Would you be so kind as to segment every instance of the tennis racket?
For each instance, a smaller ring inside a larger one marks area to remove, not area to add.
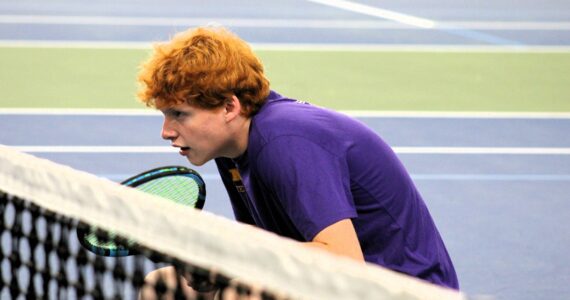
[[[200,209],[204,206],[206,193],[204,181],[196,171],[185,167],[177,166],[168,166],[154,169],[147,171],[127,179],[120,183],[126,186],[132,187],[144,192],[164,198],[179,204]],[[117,242],[116,233],[103,231],[95,227],[91,226],[86,228],[78,228],[77,235],[81,245],[88,250],[98,255],[104,256],[119,257],[138,254],[138,251],[133,247],[135,243],[132,241]]]

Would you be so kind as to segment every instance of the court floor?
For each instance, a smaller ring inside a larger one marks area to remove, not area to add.
[[[357,117],[370,126],[393,147],[411,174],[432,213],[457,269],[462,290],[471,295],[492,295],[496,299],[570,299],[570,263],[566,251],[570,246],[570,236],[565,232],[570,225],[570,117],[566,115],[449,115],[371,114]],[[210,1],[186,0],[152,1],[148,0],[54,1],[27,0],[23,1],[0,1],[0,45],[20,45],[55,44],[59,47],[73,46],[121,46],[165,40],[178,30],[211,22],[226,25],[250,43],[272,47],[314,47],[322,49],[340,47],[404,49],[431,49],[460,48],[468,51],[491,47],[513,50],[544,49],[567,51],[570,44],[570,2],[559,0],[537,1],[451,1],[447,0],[403,1],[363,0],[356,2],[334,0],[238,1],[220,0]],[[0,143],[100,176],[119,181],[140,171],[161,165],[188,164],[159,137],[161,118],[159,114],[0,110]],[[205,209],[229,218],[233,215],[212,163],[196,169],[206,178],[208,196]]]
[[[358,118],[371,127],[393,147],[411,174],[435,219],[458,271],[462,289],[470,295],[494,295],[496,299],[564,299],[570,292],[567,282],[570,278],[570,263],[566,256],[566,250],[570,245],[570,237],[564,233],[570,224],[567,196],[570,190],[570,116],[548,117],[432,117],[394,116],[363,116]],[[147,114],[50,113],[2,112],[0,116],[0,143],[115,181],[119,181],[146,169],[166,165],[189,165],[167,142],[160,139],[161,115]],[[196,169],[206,178],[207,198],[205,209],[231,219],[232,214],[226,194],[212,162]]]

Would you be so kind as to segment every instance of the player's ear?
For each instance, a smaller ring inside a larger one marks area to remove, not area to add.
[[[234,119],[240,115],[241,111],[241,104],[237,96],[233,95],[232,96],[226,103],[225,106],[225,117],[228,122]]]

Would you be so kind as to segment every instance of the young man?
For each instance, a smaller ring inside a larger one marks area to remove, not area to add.
[[[162,137],[170,141],[194,165],[201,165],[211,160],[215,160],[231,201],[236,219],[313,246],[360,261],[367,261],[447,287],[458,289],[458,282],[451,260],[426,206],[407,172],[389,146],[374,132],[361,123],[344,115],[285,97],[270,89],[260,61],[245,42],[225,29],[217,27],[196,28],[177,35],[168,43],[157,46],[153,56],[143,66],[138,78],[142,85],[139,97],[147,105],[161,110],[164,115]]]

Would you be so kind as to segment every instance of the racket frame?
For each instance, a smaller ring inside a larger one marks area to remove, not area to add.
[[[201,176],[195,171],[189,168],[181,166],[164,166],[145,171],[129,178],[119,183],[122,185],[134,188],[143,184],[159,178],[170,176],[182,176],[191,177],[198,186],[198,198],[194,207],[197,209],[202,209],[205,203],[206,191],[205,183]],[[80,243],[83,247],[91,252],[101,256],[114,257],[121,257],[140,254],[139,252],[124,245],[120,242],[116,243],[121,247],[114,249],[99,247],[87,242],[86,238],[93,230],[93,228],[86,225],[77,229],[77,236]]]

